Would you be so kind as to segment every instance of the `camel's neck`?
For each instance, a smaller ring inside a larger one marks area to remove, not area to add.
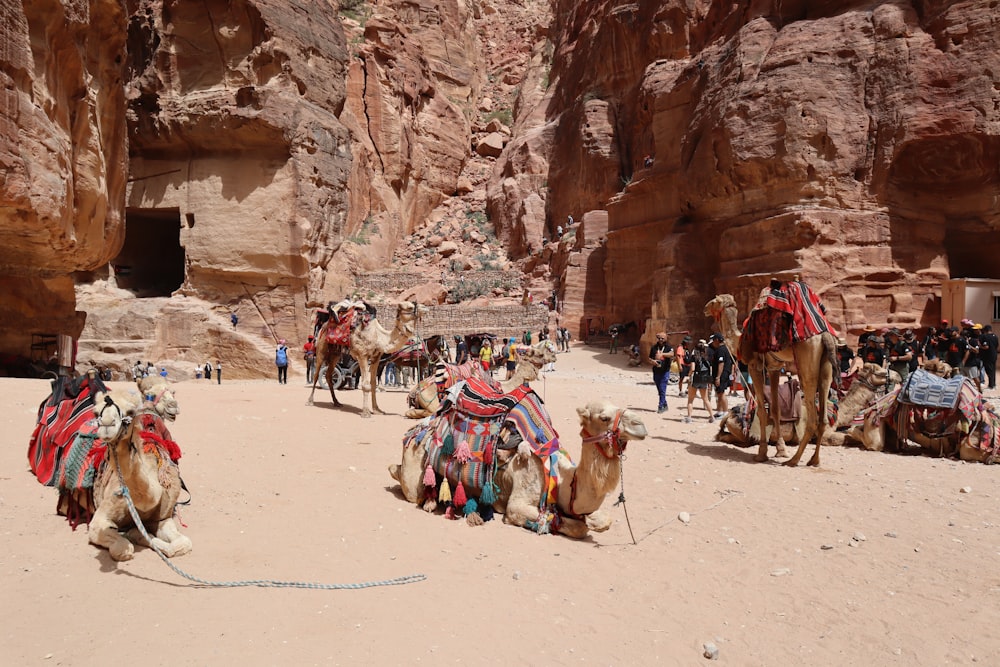
[[[537,369],[529,363],[525,362],[519,362],[515,368],[515,372],[509,380],[501,381],[500,383],[504,393],[509,393],[517,387],[526,382],[535,381],[538,377]]]
[[[620,464],[617,456],[610,459],[597,450],[597,444],[584,442],[582,446],[580,461],[569,480],[564,508],[575,514],[589,514],[599,509],[606,496],[614,490],[620,479]],[[559,493],[562,501],[563,493]]]
[[[720,314],[719,321],[721,332],[725,338],[728,347],[735,352],[738,347],[741,335],[736,323],[737,319],[737,311],[735,306],[723,308]]]

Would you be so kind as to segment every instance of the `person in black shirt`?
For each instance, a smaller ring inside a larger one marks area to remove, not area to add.
[[[713,381],[716,395],[716,412],[715,417],[721,417],[728,413],[727,393],[731,384],[733,367],[733,358],[725,343],[721,333],[713,333],[710,338],[709,350]]]
[[[913,352],[909,344],[902,340],[902,337],[898,329],[892,328],[887,335],[887,341],[889,368],[899,374],[901,379],[905,381],[909,374],[909,363],[913,356]]]
[[[838,338],[837,343],[837,356],[841,374],[847,374],[850,372],[851,366],[855,356],[854,352],[848,347],[846,339],[842,338]]]
[[[884,366],[885,355],[882,347],[883,339],[876,335],[871,335],[866,339],[865,346],[860,350],[859,355],[863,363],[874,363],[880,366]]]
[[[469,356],[468,345],[462,337],[456,335],[454,338],[456,346],[456,364],[462,364],[469,360]]]
[[[653,378],[658,394],[658,404],[657,413],[663,413],[668,409],[666,393],[669,382],[671,363],[674,357],[674,350],[667,340],[666,332],[657,332],[656,341],[650,348],[649,357],[653,366]]]
[[[980,333],[982,329],[982,325],[974,325],[969,328],[969,332],[967,336],[968,350],[968,354],[964,366],[963,373],[975,381],[978,391],[982,392],[982,362],[980,358]]]
[[[961,368],[967,355],[967,344],[964,338],[959,335],[959,331],[957,327],[952,327],[947,330],[946,348],[944,348],[943,355],[944,361],[957,371]]]
[[[993,333],[993,329],[991,325],[987,325],[983,327],[980,337],[980,359],[984,367],[989,389],[996,389],[996,368],[998,352],[998,339],[997,335]]]

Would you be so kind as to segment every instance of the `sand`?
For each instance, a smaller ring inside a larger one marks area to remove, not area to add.
[[[358,390],[337,393],[346,406],[334,410],[326,392],[309,408],[301,368],[293,368],[289,383],[187,380],[176,385],[182,413],[171,429],[183,452],[180,469],[194,500],[180,513],[195,550],[172,563],[196,578],[213,581],[272,579],[324,583],[373,582],[417,573],[427,575],[421,583],[359,590],[316,590],[198,586],[170,570],[150,549],[139,549],[131,562],[116,563],[54,513],[56,492],[37,483],[25,461],[37,406],[49,394],[46,381],[0,379],[4,445],[0,454],[0,580],[2,588],[0,663],[7,665],[214,664],[278,665],[373,664],[691,665],[702,663],[705,642],[716,644],[719,662],[734,665],[891,665],[1000,664],[1000,576],[993,562],[1000,552],[996,513],[1000,467],[825,447],[819,469],[752,463],[752,451],[712,442],[715,429],[698,408],[694,424],[682,424],[679,398],[671,397],[670,411],[659,416],[649,370],[625,368],[625,358],[577,345],[535,389],[545,400],[562,440],[575,455],[580,447],[575,408],[600,397],[640,411],[650,437],[628,445],[623,487],[635,545],[620,505],[610,530],[582,541],[539,535],[495,521],[478,528],[425,513],[403,500],[385,468],[399,459],[405,392],[383,391],[377,397],[388,415],[362,420]]]

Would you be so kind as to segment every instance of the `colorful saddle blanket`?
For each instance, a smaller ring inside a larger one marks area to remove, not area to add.
[[[836,337],[836,332],[826,319],[825,311],[818,297],[803,281],[789,281],[764,292],[744,324],[744,331],[741,337],[738,353],[739,358],[745,362],[750,355],[777,351],[813,336],[828,332]]]
[[[84,375],[76,378],[60,377],[52,381],[52,392],[39,407],[37,422],[29,443],[28,454],[29,466],[40,483],[47,486],[57,486],[61,476],[74,476],[66,471],[64,461],[71,449],[75,449],[78,432],[84,431],[85,424],[93,418],[94,395],[99,392],[107,392],[107,388],[100,379]],[[73,456],[80,455],[78,449]]]
[[[917,406],[958,410],[967,422],[974,423],[980,421],[980,407],[982,396],[970,379],[963,377],[955,377],[946,380],[923,369],[916,369],[908,377],[899,394],[900,403]]]
[[[328,325],[326,337],[328,345],[349,346],[352,330],[358,326],[364,326],[364,315],[359,315],[359,311],[354,308],[350,308],[339,315],[339,321],[332,326]]]

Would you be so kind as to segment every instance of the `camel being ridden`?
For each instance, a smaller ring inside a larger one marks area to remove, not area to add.
[[[492,382],[479,360],[470,360],[460,365],[441,363],[437,365],[435,374],[420,381],[408,395],[407,400],[410,409],[404,414],[407,418],[420,419],[435,413],[440,405],[439,392],[448,389],[456,380],[476,376],[487,382]],[[517,346],[517,363],[511,378],[497,383],[502,393],[509,393],[516,387],[537,380],[543,367],[556,360],[556,354],[546,340],[531,346]]]
[[[807,417],[806,429],[795,453],[784,465],[797,465],[809,440],[816,437],[815,450],[807,465],[818,466],[820,461],[820,445],[826,426],[826,405],[835,370],[839,367],[836,360],[836,339],[829,331],[802,339],[774,352],[756,353],[750,344],[742,346],[742,334],[737,327],[737,307],[732,294],[718,295],[706,304],[704,313],[717,321],[729,350],[739,350],[739,356],[747,365],[752,381],[755,400],[758,406],[768,406],[766,422],[771,424],[770,438],[775,439],[779,457],[787,455],[781,432],[780,405],[778,401],[778,382],[780,370],[793,364],[797,368],[803,392],[804,411]],[[767,461],[768,438],[765,422],[761,420],[758,451],[753,460],[759,462]],[[766,401],[764,376],[766,372],[771,390],[771,401]],[[761,294],[762,301],[769,292],[766,287]]]
[[[550,455],[548,471],[541,456],[522,440],[513,453],[501,449],[496,454],[502,460],[496,471],[497,495],[487,503],[482,489],[470,486],[470,497],[479,496],[479,505],[488,504],[504,515],[504,522],[542,532],[542,525],[551,525],[559,533],[575,538],[584,538],[590,531],[603,532],[611,526],[612,518],[600,508],[605,498],[620,483],[621,459],[628,441],[645,439],[647,431],[640,417],[631,410],[621,409],[606,401],[595,401],[577,410],[581,426],[582,445],[579,463],[574,463],[565,450],[557,447]],[[426,486],[429,456],[427,440],[409,438],[404,440],[401,464],[389,465],[390,475],[399,483],[405,498],[431,512],[438,507],[439,496]],[[482,523],[479,512],[467,514],[468,523]],[[558,512],[558,518],[545,516],[550,509]],[[449,475],[462,475],[458,468],[449,470]],[[550,494],[554,507],[547,507]],[[450,477],[452,483],[459,478]]]
[[[367,418],[374,413],[385,414],[377,405],[376,395],[378,364],[383,355],[401,349],[415,335],[417,322],[420,316],[429,311],[425,306],[407,302],[398,304],[394,328],[390,331],[385,329],[376,318],[372,318],[351,330],[349,352],[359,365],[363,402],[361,416]],[[334,405],[339,407],[340,403],[336,398],[332,376],[333,370],[345,350],[343,346],[329,345],[326,339],[326,329],[332,324],[328,321],[321,331],[317,345],[317,359],[327,364],[326,378]],[[313,405],[313,398],[318,381],[318,373],[306,404]]]
[[[336,407],[342,406],[335,394],[335,384],[333,380],[334,370],[343,355],[349,351],[351,335],[354,327],[361,325],[370,315],[364,303],[345,300],[335,305],[331,303],[328,307],[329,315],[318,332],[315,344],[315,366],[317,370],[314,374],[312,388],[306,405],[313,405],[314,394],[319,381],[319,369],[326,368],[325,379],[331,393],[332,404]]]
[[[149,545],[136,526],[122,490],[123,483],[144,527],[157,549],[167,557],[179,556],[192,551],[192,541],[180,532],[175,521],[175,510],[181,489],[181,482],[177,462],[180,452],[151,402],[145,402],[134,392],[114,391],[96,394],[94,410],[98,421],[97,434],[106,447],[103,463],[94,484],[94,502],[96,510],[90,522],[88,534],[90,543],[107,548],[115,561],[130,560],[134,555],[134,543]],[[165,389],[157,402],[164,401]],[[127,529],[127,537],[121,534]]]

